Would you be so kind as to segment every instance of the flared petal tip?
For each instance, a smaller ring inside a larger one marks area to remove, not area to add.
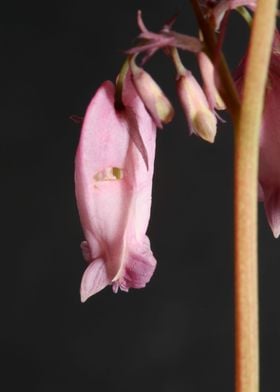
[[[278,238],[280,234],[280,190],[278,189],[267,189],[263,188],[264,194],[264,202],[266,214],[268,221],[272,231],[275,238]]]
[[[271,227],[273,234],[274,238],[278,239],[277,238],[279,237],[280,233],[280,225],[276,226],[278,227]]]
[[[88,296],[88,293],[81,290],[80,293],[80,299],[81,303],[85,303],[90,296],[89,294]]]
[[[101,259],[96,259],[90,264],[84,273],[81,283],[80,294],[81,302],[84,303],[87,299],[100,291],[110,284],[110,280],[107,275],[106,267],[105,262]]]

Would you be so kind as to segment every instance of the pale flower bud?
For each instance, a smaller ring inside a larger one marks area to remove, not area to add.
[[[168,123],[172,121],[174,114],[174,110],[171,104],[159,86],[149,74],[141,68],[136,65],[136,64],[133,58],[130,62],[131,73],[132,75],[132,80],[136,89],[146,108],[151,115],[156,125],[160,128],[162,128],[162,124]]]
[[[225,104],[220,95],[216,87],[215,81],[215,77],[214,72],[215,72],[213,64],[209,58],[204,52],[200,52],[197,56],[201,74],[203,81],[204,86],[204,90],[208,100],[210,108],[213,110],[214,108],[218,110],[222,110],[226,109]]]
[[[192,74],[192,73],[186,70],[186,72],[180,76],[177,82],[177,90],[180,101],[190,128],[191,133],[194,133],[210,143],[213,143],[216,135],[217,120],[214,113],[210,109],[205,95],[202,89]]]

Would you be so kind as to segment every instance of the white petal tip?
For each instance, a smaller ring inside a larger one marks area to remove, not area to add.
[[[86,293],[81,292],[80,295],[80,299],[81,303],[85,303],[90,296],[91,295],[89,295]]]
[[[279,236],[280,234],[280,228],[276,228],[278,229],[272,229],[273,235],[276,240]]]

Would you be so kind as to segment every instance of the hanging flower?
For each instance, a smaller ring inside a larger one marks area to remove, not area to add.
[[[280,121],[280,113],[279,109],[280,105],[280,39],[278,31],[276,30],[274,39],[265,95],[265,99],[262,123],[260,134],[259,172],[259,199],[264,202],[267,219],[275,237],[280,236],[280,168],[279,164],[280,148],[280,131],[279,127]],[[243,77],[244,73],[244,68],[246,64],[246,56],[238,68],[236,75],[236,82],[238,89],[242,92]]]
[[[113,291],[116,292],[120,289],[127,292],[131,288],[143,288],[150,279],[156,265],[146,233],[149,220],[151,204],[151,197],[156,131],[155,125],[131,83],[127,79],[123,91],[124,110],[116,110],[114,104],[115,86],[109,81],[103,83],[93,98],[87,110],[82,129],[75,162],[75,180],[77,204],[85,238],[81,245],[84,257],[88,264],[81,283],[81,298],[82,302],[108,285],[112,285]],[[141,150],[135,141],[140,140],[145,151]]]

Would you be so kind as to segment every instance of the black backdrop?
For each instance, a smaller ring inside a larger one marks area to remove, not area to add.
[[[174,122],[158,133],[152,208],[149,235],[158,264],[155,274],[147,288],[114,295],[108,287],[84,304],[79,302],[79,284],[85,265],[78,246],[83,238],[75,204],[73,180],[73,161],[81,127],[68,119],[71,114],[83,115],[88,102],[101,82],[106,79],[114,80],[123,60],[122,50],[130,46],[137,33],[136,10],[141,7],[147,25],[156,30],[177,10],[182,9],[176,27],[184,32],[195,33],[196,29],[190,7],[183,1],[120,0],[98,2],[74,1],[40,4],[35,8],[23,2],[20,7],[10,3],[8,13],[2,12],[0,30],[1,54],[1,103],[0,107],[1,141],[0,145],[2,213],[1,314],[1,353],[2,359],[0,383],[2,391],[67,392],[83,390],[101,392],[151,391],[174,392],[233,391],[233,350],[232,161],[232,130],[229,117],[224,113],[225,124],[220,123],[216,143],[210,145],[187,133],[187,126],[177,102],[174,87],[174,71],[166,58],[159,54],[149,63],[148,68],[168,93],[178,109]],[[279,277],[280,273],[280,243],[271,236],[261,205],[260,212],[261,373],[263,392],[280,391],[278,352],[280,343]],[[237,16],[231,16],[226,51],[232,68],[237,64],[246,47],[247,27]],[[197,72],[195,61],[191,55],[185,55],[185,63]]]

